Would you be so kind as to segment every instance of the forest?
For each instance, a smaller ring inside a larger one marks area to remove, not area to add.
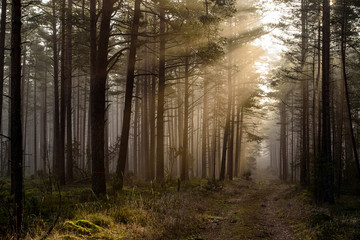
[[[360,239],[360,97],[360,0],[57,0],[1,0],[0,29],[0,180],[0,239],[160,239],[207,240],[220,239],[314,239],[325,240]]]

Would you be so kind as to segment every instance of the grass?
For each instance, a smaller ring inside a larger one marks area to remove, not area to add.
[[[60,221],[47,239],[169,239],[200,240],[204,232],[210,230],[204,226],[227,226],[216,232],[221,236],[241,236],[245,239],[249,236],[255,236],[266,239],[268,232],[259,232],[254,228],[258,223],[264,209],[270,207],[274,210],[275,216],[288,224],[299,239],[316,239],[320,240],[343,239],[360,239],[360,199],[355,195],[342,195],[334,205],[318,207],[313,204],[311,191],[295,186],[282,188],[284,190],[272,198],[271,205],[263,205],[261,199],[265,199],[272,190],[265,184],[261,182],[255,183],[251,181],[219,182],[208,180],[194,179],[190,181],[181,183],[180,193],[176,181],[168,181],[160,183],[145,182],[141,180],[131,179],[126,185],[123,191],[114,193],[109,187],[107,195],[98,199],[93,193],[90,186],[85,184],[67,185],[61,189],[62,204]],[[30,179],[25,180],[24,239],[41,239],[53,223],[59,210],[59,192],[54,188],[49,188],[46,184],[47,178],[39,179]],[[10,183],[6,180],[0,180],[0,239],[11,239],[9,223],[11,213],[12,199],[9,195]]]
[[[93,193],[89,185],[69,185],[61,189],[62,204],[60,221],[47,239],[181,239],[196,232],[203,221],[201,214],[204,208],[203,202],[199,200],[209,192],[219,188],[220,184],[212,183],[198,179],[182,184],[180,192],[177,192],[177,181],[169,181],[162,183],[149,183],[139,180],[132,179],[126,186],[123,191],[115,193],[108,189],[109,194],[99,199]],[[44,183],[37,179],[26,179],[25,194],[24,231],[24,239],[41,239],[53,223],[59,210],[59,193],[52,189],[44,188]],[[0,238],[10,238],[9,217],[10,213],[5,210],[10,209],[12,202],[8,192],[9,183],[5,181],[0,191],[0,197],[1,205],[5,207],[0,209]]]

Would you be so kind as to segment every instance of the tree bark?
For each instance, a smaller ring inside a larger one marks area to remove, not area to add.
[[[65,61],[66,93],[65,99],[66,103],[66,139],[66,177],[68,182],[73,182],[73,167],[72,134],[72,76],[72,0],[68,0],[68,3],[66,17],[67,15],[66,24],[66,50]]]
[[[203,104],[203,111],[202,130],[202,139],[201,164],[201,173],[202,178],[206,178],[207,177],[206,170],[206,142],[207,128],[208,108],[208,104],[207,106],[208,98],[207,100],[208,93],[207,95],[208,87],[208,81],[205,75],[204,82],[204,93],[203,99],[204,97]]]
[[[158,96],[157,119],[157,153],[156,176],[156,180],[160,181],[164,180],[164,115],[165,95],[164,97],[165,91],[165,35],[164,37],[165,31],[165,11],[163,7],[164,6],[160,6],[159,13],[160,11],[160,41],[159,46],[160,44],[159,55],[159,74]]]
[[[66,114],[65,109],[66,111],[65,98],[66,89],[65,74],[65,54],[66,56],[65,49],[65,0],[62,0],[61,13],[61,67],[60,65],[61,71],[61,81],[60,104],[60,131],[59,150],[58,148],[59,156],[59,172],[58,179],[61,185],[65,185],[65,118]]]
[[[138,38],[138,31],[141,12],[140,13],[140,8],[141,0],[135,0],[134,13],[133,21],[131,31],[130,48],[129,50],[127,76],[126,84],[125,101],[123,120],[122,131],[121,135],[119,153],[117,166],[116,173],[116,177],[114,185],[114,190],[121,190],[123,187],[123,180],[125,172],[126,163],[128,152],[128,147],[130,127],[131,116],[132,100],[135,74],[136,54]]]
[[[0,133],[2,133],[2,118],[3,100],[3,95],[4,75],[4,62],[5,56],[4,58],[5,43],[6,23],[6,14],[7,4],[7,0],[2,0],[1,7],[1,14],[0,33],[0,95],[1,93],[0,102]],[[2,158],[2,153],[1,156]]]
[[[12,187],[14,190],[14,206],[15,230],[18,240],[20,237],[22,226],[24,200],[23,177],[23,160],[22,137],[21,110],[21,24],[21,8],[22,10],[21,0],[12,0],[12,18],[11,41],[11,127],[11,165],[12,183]]]
[[[53,129],[54,131],[53,154],[53,171],[55,176],[59,176],[59,161],[60,163],[59,155],[60,157],[59,150],[60,150],[59,143],[60,142],[59,138],[60,134],[59,117],[59,80],[58,73],[59,69],[58,62],[58,51],[57,30],[56,5],[56,1],[54,0],[52,2],[52,13],[53,17],[52,22],[52,30],[53,64],[54,86],[54,125]]]
[[[108,47],[110,32],[110,24],[114,1],[110,0],[108,1],[103,1],[102,10],[102,16],[99,35],[99,41],[95,64],[95,75],[91,80],[91,88],[90,92],[91,104],[91,145],[92,167],[92,189],[96,195],[101,195],[106,194],[106,185],[104,159],[104,139],[105,117],[105,104],[107,71],[108,59],[107,61],[108,51]],[[91,3],[92,7],[91,15],[95,9],[93,8],[95,3]],[[90,22],[92,31],[96,31],[93,28],[93,21]],[[95,60],[92,58],[91,62]]]
[[[315,188],[315,196],[318,203],[328,202],[333,203],[334,202],[333,183],[333,170],[331,144],[330,112],[330,5],[329,0],[323,0],[323,23],[322,36],[323,34],[322,43],[322,127],[321,140],[322,138],[320,156],[316,164],[317,169],[316,169],[315,173],[320,175],[318,176]]]
[[[180,175],[181,180],[188,180],[189,178],[188,163],[188,143],[189,123],[189,62],[188,51],[188,47],[186,47],[185,66],[185,87],[184,92],[185,90],[184,103],[184,119],[183,136],[182,151],[181,172],[181,177]]]

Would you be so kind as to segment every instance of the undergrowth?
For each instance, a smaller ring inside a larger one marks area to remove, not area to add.
[[[123,190],[115,193],[109,187],[107,196],[96,198],[89,185],[68,185],[61,189],[61,213],[59,221],[47,239],[182,239],[191,234],[195,234],[203,220],[201,214],[204,210],[204,204],[200,199],[207,192],[221,189],[220,184],[214,182],[212,183],[198,179],[182,183],[179,193],[177,181],[167,181],[160,183],[131,179]],[[55,186],[44,189],[44,183],[39,179],[26,179],[25,194],[24,231],[24,239],[41,239],[54,222],[59,211],[59,193]],[[9,222],[12,200],[9,196],[9,183],[5,181],[0,190],[0,199],[1,203],[0,214],[0,238],[12,238]]]

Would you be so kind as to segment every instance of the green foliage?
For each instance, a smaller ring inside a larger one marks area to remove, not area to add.
[[[91,231],[85,227],[80,226],[75,223],[72,221],[67,221],[63,223],[62,229],[67,232],[72,232],[81,235],[91,235]]]
[[[105,215],[101,213],[95,213],[87,216],[88,219],[93,223],[101,227],[106,228],[110,228],[113,224],[112,218],[109,216]]]
[[[198,48],[197,54],[206,66],[207,65],[214,64],[220,58],[224,55],[224,50],[222,45],[218,43],[213,42],[209,42],[209,43],[203,45]]]

